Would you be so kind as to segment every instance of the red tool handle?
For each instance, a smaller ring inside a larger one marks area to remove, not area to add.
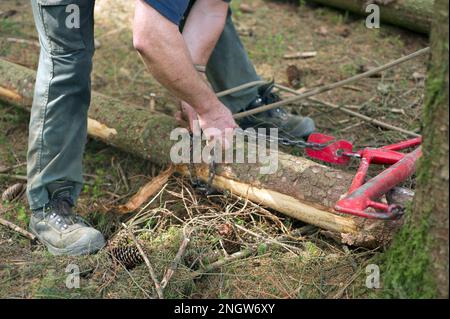
[[[382,203],[376,202],[380,197],[401,182],[405,180],[415,172],[417,159],[423,154],[420,147],[414,151],[406,155],[395,164],[391,166],[381,173],[350,193],[350,194],[338,202],[335,207],[337,211],[354,215],[361,217],[375,219],[396,219],[404,212],[395,205],[389,205]],[[366,209],[370,207],[377,209],[382,212],[367,212]]]

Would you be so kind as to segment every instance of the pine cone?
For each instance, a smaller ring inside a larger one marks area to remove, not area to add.
[[[18,183],[11,186],[4,191],[1,198],[2,202],[11,202],[17,198],[22,194],[25,189],[25,187],[26,185],[22,183]]]
[[[218,232],[222,239],[223,247],[225,251],[229,254],[232,254],[239,251],[241,247],[240,243],[238,241],[237,236],[231,224],[226,223],[219,226],[218,227]]]
[[[136,246],[129,239],[128,234],[126,230],[121,230],[111,239],[108,245],[108,250],[114,262],[119,262],[128,269],[131,269],[142,263],[144,261]]]
[[[141,255],[138,250],[135,246],[124,246],[120,247],[114,247],[110,249],[110,252],[113,257],[115,261],[119,262],[128,270],[133,268],[140,264],[144,261]]]
[[[289,65],[287,69],[286,70],[287,77],[288,79],[289,85],[295,89],[296,89],[300,88],[301,84],[302,77],[302,73],[301,72],[296,65]]]

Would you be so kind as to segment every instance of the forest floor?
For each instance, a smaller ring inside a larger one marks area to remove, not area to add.
[[[368,290],[365,285],[365,268],[383,251],[342,246],[322,236],[319,230],[313,229],[301,237],[291,238],[288,245],[259,245],[256,253],[248,258],[234,261],[201,278],[193,278],[191,269],[199,269],[203,264],[266,238],[289,234],[303,224],[228,194],[207,197],[195,191],[187,181],[173,177],[159,194],[139,210],[139,219],[115,214],[111,208],[124,203],[142,186],[164,169],[99,142],[89,139],[84,164],[86,183],[76,210],[101,230],[108,239],[114,238],[124,222],[134,226],[139,241],[150,258],[160,279],[173,259],[179,247],[183,225],[204,216],[209,216],[192,234],[184,262],[176,272],[165,291],[166,298],[362,298],[381,295],[379,291]],[[427,46],[427,37],[386,25],[378,29],[367,29],[361,18],[344,12],[322,7],[258,0],[235,1],[232,2],[235,22],[251,58],[262,77],[297,89],[310,88],[337,81],[392,60]],[[0,225],[0,298],[137,298],[154,296],[153,284],[144,263],[130,270],[113,263],[106,249],[94,256],[74,257],[53,257],[41,245],[31,242]],[[134,6],[131,1],[96,0],[96,31],[97,49],[94,60],[93,90],[149,108],[153,98],[157,110],[171,114],[175,112],[173,100],[148,73],[132,47],[131,23]],[[385,72],[379,77],[364,79],[355,84],[323,94],[319,98],[336,104],[349,106],[361,113],[411,131],[419,132],[426,70],[426,57],[421,57]],[[39,51],[29,0],[3,0],[0,4],[0,57],[36,70]],[[288,107],[292,112],[310,116],[316,120],[318,131],[351,140],[357,147],[382,145],[406,139],[405,134],[389,131],[323,106],[308,104],[298,104]],[[0,103],[0,168],[18,165],[14,170],[0,176],[0,192],[22,179],[27,171],[25,167],[29,113]],[[0,216],[26,228],[30,216],[25,197],[23,196],[11,203],[3,203]],[[71,264],[79,265],[81,273],[80,289],[67,289],[66,284],[66,267]],[[284,59],[286,54],[316,50],[317,56],[307,59]],[[219,230],[230,227],[235,243],[230,243]],[[254,10],[249,14],[242,6],[243,2]],[[406,186],[415,187],[412,178]],[[293,153],[301,155],[298,150],[288,149]]]

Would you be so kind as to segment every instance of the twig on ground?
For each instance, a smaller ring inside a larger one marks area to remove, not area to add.
[[[357,270],[357,264],[350,251],[347,245],[343,245],[342,247],[344,251],[350,262],[351,266],[354,272],[355,271]]]
[[[275,238],[266,238],[263,236],[243,227],[235,223],[234,226],[239,229],[261,240],[265,240],[263,241],[270,244],[274,244],[282,247],[292,252],[294,250],[298,250],[298,248],[281,242],[281,241]],[[285,236],[281,236],[280,239],[285,240]]]
[[[128,269],[119,261],[117,259],[114,255],[110,254],[113,259],[116,265],[122,268],[127,274],[136,286],[137,287],[141,290],[148,299],[153,299],[147,292],[136,280],[132,275]],[[109,286],[117,277],[117,274],[115,266],[112,270],[114,272],[110,279],[101,285],[98,289],[101,292]]]
[[[171,278],[177,269],[180,262],[182,258],[185,253],[187,246],[190,240],[188,237],[183,237],[183,239],[181,243],[178,251],[173,261],[170,266],[167,270],[161,282],[161,289],[164,290],[169,282]]]
[[[360,121],[356,123],[351,125],[339,130],[341,132],[345,132],[353,129],[365,123],[362,121]]]
[[[7,42],[23,44],[32,45],[38,48],[40,48],[40,43],[37,41],[24,39],[14,38],[7,38],[6,40]]]
[[[208,273],[210,273],[215,270],[233,261],[246,258],[255,253],[256,249],[256,248],[252,247],[237,252],[217,261],[210,264],[206,266],[200,270],[193,272],[192,276],[194,279]]]
[[[430,49],[431,48],[427,47],[413,53],[376,68],[371,70],[351,77],[343,80],[316,88],[294,97],[274,103],[266,105],[246,111],[235,114],[233,118],[238,119],[243,118],[252,115],[290,104],[331,90],[336,89],[349,84],[371,76],[417,57],[429,53]]]
[[[115,160],[114,156],[111,161],[113,166],[116,166],[116,169],[119,176],[124,185],[127,192],[130,190],[130,186],[129,185],[128,180],[124,171],[123,170],[121,165],[119,161],[115,161]]]
[[[20,227],[11,222],[8,221],[0,217],[0,224],[16,232],[29,239],[33,242],[37,240],[36,236]]]
[[[409,136],[415,137],[419,137],[420,135],[414,132],[406,130],[401,128],[384,122],[370,117],[357,112],[351,110],[347,107],[339,106],[325,101],[310,97],[308,100],[331,108],[339,110],[347,114],[361,119],[372,124],[383,128],[400,132]],[[289,88],[282,85],[276,84],[275,86],[280,89],[293,94],[302,95],[294,90]]]
[[[204,274],[210,273],[219,268],[233,261],[244,259],[256,253],[258,250],[259,245],[255,244],[235,253],[232,254],[226,257],[216,261],[192,273],[192,278],[194,279],[200,277]],[[270,238],[262,241],[261,243],[272,244],[280,244],[281,241],[285,240],[289,237],[297,236],[301,236],[303,229],[301,228],[295,231],[289,236],[283,235],[270,240]]]
[[[123,214],[132,212],[138,208],[146,201],[163,187],[167,182],[170,177],[174,171],[173,165],[156,177],[151,180],[150,182],[145,185],[124,205],[119,206],[118,211]]]
[[[226,90],[216,93],[217,98],[218,97],[221,97],[235,93],[248,88],[262,85],[266,84],[269,82],[262,80],[256,80],[258,81],[248,82],[250,83],[245,83],[236,87]]]
[[[342,298],[343,295],[348,287],[359,277],[363,270],[363,268],[362,268],[357,272],[356,272],[344,286],[331,298],[335,299],[339,299]]]
[[[0,166],[0,173],[7,173],[11,171],[16,169],[17,168],[22,167],[26,165],[25,161],[24,163],[20,163],[15,165],[9,166],[8,167]]]
[[[154,283],[157,294],[159,299],[164,299],[164,297],[162,289],[153,267],[150,262],[142,247],[133,233],[133,232],[126,224],[122,223],[123,227],[126,229],[129,235],[133,241],[142,257],[149,271],[151,278]]]
[[[0,177],[6,177],[4,178],[14,179],[18,180],[27,181],[27,177],[23,175],[19,175],[9,174],[0,173]]]

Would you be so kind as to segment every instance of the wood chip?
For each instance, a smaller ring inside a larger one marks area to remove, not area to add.
[[[174,171],[174,167],[172,166],[166,170],[159,175],[152,179],[152,181],[143,186],[131,199],[131,200],[124,205],[118,206],[118,212],[124,214],[132,212],[138,208],[146,201],[152,196],[158,192],[167,182],[170,177]]]
[[[318,34],[322,36],[327,36],[328,34],[328,30],[326,26],[321,26],[317,31]]]
[[[390,110],[392,113],[406,115],[406,113],[404,109],[396,108],[391,108]]]
[[[245,13],[250,14],[255,12],[255,9],[249,5],[244,3],[240,4],[239,8],[242,13]]]
[[[314,57],[318,54],[317,53],[316,51],[309,51],[305,52],[298,52],[286,54],[282,57],[285,59],[305,59]]]
[[[412,74],[412,78],[417,81],[424,80],[426,76],[425,75],[425,74],[419,72],[415,72]]]

